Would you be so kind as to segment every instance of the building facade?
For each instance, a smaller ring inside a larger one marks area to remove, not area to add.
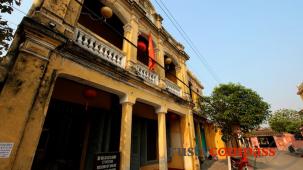
[[[5,59],[1,62],[0,105],[0,170],[59,169],[70,170],[79,169],[96,169],[98,160],[104,158],[97,155],[108,154],[118,155],[120,169],[199,169],[199,157],[195,155],[182,155],[178,152],[170,152],[171,148],[196,148],[195,129],[193,115],[193,104],[190,94],[188,71],[185,62],[190,58],[184,51],[184,47],[173,38],[162,26],[162,19],[148,0],[109,0],[105,1],[73,0],[37,0],[19,26],[12,44]],[[113,16],[105,19],[100,13],[100,9],[106,6],[113,10]],[[153,51],[154,61],[147,57]]]

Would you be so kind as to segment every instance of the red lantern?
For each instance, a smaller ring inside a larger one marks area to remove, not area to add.
[[[137,45],[139,51],[140,49],[141,52],[145,52],[147,50],[147,46],[146,45],[143,41],[139,41]]]
[[[97,95],[97,91],[93,89],[85,89],[83,94],[85,98],[90,99],[95,98]]]

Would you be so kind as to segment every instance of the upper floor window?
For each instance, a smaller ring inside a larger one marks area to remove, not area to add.
[[[137,60],[144,64],[144,65],[148,66],[149,61],[148,52],[148,40],[145,36],[141,35],[138,36],[138,41],[137,48],[138,46],[137,53]]]
[[[193,100],[193,91],[192,93],[193,89],[192,91],[192,84],[190,80],[188,83],[189,90],[189,94],[192,100]]]
[[[103,38],[110,43],[114,45],[120,49],[122,49],[123,43],[123,38],[124,37],[120,36],[124,34],[123,25],[124,25],[120,19],[114,13],[111,18],[107,19],[105,24],[101,19],[102,17],[100,13],[100,9],[105,5],[100,2],[101,1],[91,0],[85,0],[78,22],[85,27],[94,33]]]
[[[149,67],[149,69],[153,70],[155,67],[155,63],[154,61],[156,56],[155,55],[155,44],[153,40],[153,35],[152,37],[151,32],[149,35],[141,34],[138,36],[137,51],[137,60],[144,64],[145,65]]]
[[[172,58],[166,55],[164,56],[165,70],[165,77],[171,81],[177,84],[176,66],[174,63],[173,61],[172,63]]]

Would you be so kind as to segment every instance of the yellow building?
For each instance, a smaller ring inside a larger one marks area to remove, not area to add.
[[[204,116],[203,116],[199,102],[200,96],[202,96],[202,91],[204,88],[200,81],[195,77],[192,72],[189,71],[187,72],[189,81],[190,88],[190,94],[194,105],[193,108],[194,118],[196,142],[196,147],[197,151],[199,154],[199,158],[201,161],[206,159],[206,158],[209,154],[210,149],[216,149],[223,148],[225,147],[225,143],[221,140],[222,134],[220,130],[220,129],[215,127],[215,125]],[[217,157],[220,159],[225,159],[225,157],[219,156]]]
[[[121,170],[136,169],[199,169],[199,158],[193,154],[184,156],[178,152],[166,152],[172,148],[195,148],[195,130],[193,116],[193,103],[190,96],[188,71],[185,62],[190,58],[184,51],[184,47],[173,38],[162,26],[162,18],[156,12],[149,0],[109,0],[105,1],[79,0],[36,0],[28,14],[23,20],[18,29],[6,58],[1,62],[0,75],[0,170],[40,170],[49,169],[80,170],[120,166]],[[113,12],[113,16],[109,18],[104,18],[110,11],[105,7],[110,7]],[[154,55],[156,63],[147,58]],[[204,87],[199,86],[200,93]]]

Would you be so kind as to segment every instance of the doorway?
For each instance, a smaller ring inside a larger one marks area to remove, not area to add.
[[[204,156],[207,156],[208,150],[207,149],[206,140],[205,131],[203,127],[201,126],[200,125],[201,136],[202,140],[201,138],[202,144],[202,148]]]
[[[54,91],[44,123],[39,142],[32,166],[32,170],[90,170],[95,169],[95,164],[96,154],[107,152],[118,152],[119,150],[120,129],[121,117],[121,107],[118,96],[68,80],[62,79],[58,79]],[[88,100],[84,99],[82,91],[88,88],[90,88],[90,92],[95,89],[96,93],[95,98],[91,98]]]
[[[149,165],[158,165],[158,123],[157,116],[155,113],[154,107],[144,103],[136,102],[133,107],[132,131],[131,148],[131,170],[138,170],[143,167]]]

